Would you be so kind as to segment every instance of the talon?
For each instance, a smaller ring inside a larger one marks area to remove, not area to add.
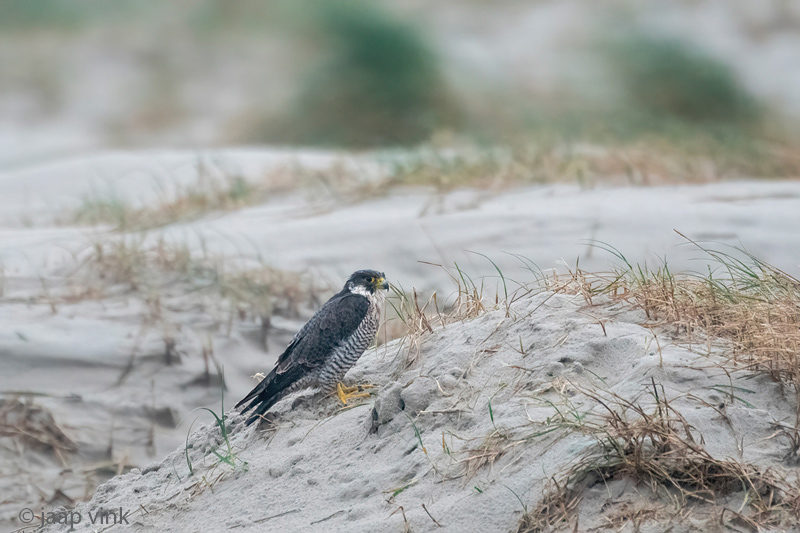
[[[371,388],[375,388],[375,385],[356,385],[349,387],[345,386],[341,383],[337,383],[336,395],[341,402],[346,406],[351,399],[369,397],[371,394],[364,392],[360,392],[364,389]]]

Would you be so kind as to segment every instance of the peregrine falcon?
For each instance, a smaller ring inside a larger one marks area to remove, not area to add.
[[[237,404],[236,408],[250,402],[241,412],[256,408],[247,421],[248,425],[259,419],[277,402],[292,392],[312,387],[327,391],[337,390],[337,395],[343,403],[359,395],[354,393],[356,388],[342,387],[341,379],[356,362],[373,340],[379,326],[380,306],[389,287],[384,273],[371,270],[359,270],[351,275],[341,291],[328,300],[299,331],[279,358],[275,367],[248,395]]]

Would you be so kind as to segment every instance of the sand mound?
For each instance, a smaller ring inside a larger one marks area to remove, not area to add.
[[[587,309],[582,298],[541,292],[471,320],[454,322],[421,338],[419,358],[413,368],[405,368],[408,345],[395,342],[367,352],[347,376],[353,382],[377,384],[373,397],[344,410],[332,400],[296,395],[277,404],[271,424],[247,428],[237,413],[228,416],[229,448],[215,424],[195,428],[186,443],[159,463],[112,479],[100,487],[91,501],[77,506],[79,532],[99,528],[90,519],[102,510],[121,512],[132,531],[187,531],[264,530],[287,531],[505,531],[554,525],[576,530],[639,528],[643,531],[714,529],[748,530],[755,521],[786,531],[791,496],[780,489],[798,476],[790,441],[778,428],[794,422],[795,395],[764,376],[723,370],[725,346],[688,347],[686,338],[643,326],[645,316],[611,300]],[[647,465],[678,480],[658,483]],[[730,474],[729,465],[740,465],[752,483]],[[705,468],[705,481],[681,475]],[[571,519],[560,523],[558,506],[568,509]],[[46,527],[46,531],[64,531],[63,524]]]

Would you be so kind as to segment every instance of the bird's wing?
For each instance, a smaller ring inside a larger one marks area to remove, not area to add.
[[[327,302],[298,333],[280,357],[276,366],[275,370],[278,375],[283,374],[300,365],[308,369],[317,367],[325,361],[338,344],[347,339],[353,334],[366,316],[369,308],[369,302],[366,297],[356,294],[348,294]]]
[[[249,402],[242,412],[257,408],[246,423],[251,424],[267,411],[272,405],[281,399],[287,390],[310,370],[321,365],[337,346],[341,342],[349,338],[356,330],[366,316],[369,306],[367,298],[356,293],[330,299],[295,336],[280,357],[276,366],[249,394],[236,405],[237,408]]]

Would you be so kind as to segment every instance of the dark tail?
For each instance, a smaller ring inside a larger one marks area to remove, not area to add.
[[[252,391],[235,406],[236,409],[248,402],[251,402],[240,412],[245,413],[254,408],[256,409],[247,420],[245,425],[249,425],[258,420],[276,403],[288,393],[293,382],[295,376],[284,374],[278,375],[274,368]]]

